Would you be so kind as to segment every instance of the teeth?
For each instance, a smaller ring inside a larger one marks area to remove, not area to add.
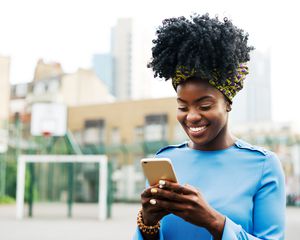
[[[206,126],[202,126],[204,127],[189,127],[189,129],[193,132],[197,132],[202,130],[206,128]]]

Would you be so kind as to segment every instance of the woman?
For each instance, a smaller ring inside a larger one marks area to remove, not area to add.
[[[222,239],[226,240],[243,239],[284,239],[284,221],[285,201],[284,178],[280,162],[274,153],[248,143],[234,137],[228,129],[228,115],[230,111],[233,98],[238,91],[242,89],[244,80],[249,71],[246,64],[250,59],[249,52],[254,48],[247,45],[248,35],[234,25],[227,19],[220,21],[216,18],[210,18],[208,14],[201,16],[195,15],[188,19],[182,17],[163,20],[163,24],[157,31],[157,39],[153,40],[154,46],[152,52],[153,58],[149,65],[154,71],[155,75],[167,79],[172,79],[172,83],[177,95],[178,109],[177,118],[188,136],[189,141],[179,145],[166,147],[158,151],[156,157],[166,157],[172,160],[179,183],[174,183],[162,180],[156,185],[148,187],[141,195],[142,208],[138,214],[137,231],[134,239],[170,239],[175,240],[202,239]]]

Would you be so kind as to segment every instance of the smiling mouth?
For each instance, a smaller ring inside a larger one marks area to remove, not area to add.
[[[193,133],[197,133],[201,132],[207,128],[207,124],[206,126],[196,127],[188,127],[189,131]]]

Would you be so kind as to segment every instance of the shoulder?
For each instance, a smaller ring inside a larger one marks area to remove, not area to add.
[[[238,149],[243,149],[249,152],[255,153],[259,155],[261,155],[267,157],[267,158],[276,155],[273,152],[264,148],[259,146],[253,145],[243,140],[239,139],[235,142],[236,147],[240,148]]]
[[[156,155],[170,151],[176,150],[177,149],[182,148],[186,146],[186,142],[184,142],[182,143],[173,145],[169,145],[164,147],[160,149],[156,152]]]
[[[273,170],[281,172],[282,170],[281,162],[280,161],[277,155],[273,152],[264,148],[259,146],[253,145],[245,141],[239,139],[235,144],[238,148],[243,149],[253,156],[254,153],[256,155],[256,159],[260,159],[263,160],[264,164],[263,163],[263,168],[265,172],[272,169]]]

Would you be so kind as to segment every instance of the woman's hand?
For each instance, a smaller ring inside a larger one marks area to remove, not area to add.
[[[156,191],[149,191],[147,200],[154,199],[155,203],[154,205],[145,203],[145,205],[149,205],[149,211],[146,211],[146,213],[151,212],[155,213],[156,219],[163,217],[165,213],[172,213],[183,219],[188,222],[206,228],[214,237],[214,239],[221,239],[224,227],[225,221],[225,217],[211,207],[205,200],[199,191],[195,188],[193,186],[187,185],[182,186],[177,183],[173,183],[168,181],[161,180],[159,185]],[[162,208],[165,211],[161,212]]]
[[[145,189],[144,191],[141,195],[142,211],[142,215],[144,224],[148,226],[152,226],[158,223],[165,215],[170,214],[164,208],[160,208],[160,207],[156,205],[157,201],[155,198],[159,186],[158,184]]]

